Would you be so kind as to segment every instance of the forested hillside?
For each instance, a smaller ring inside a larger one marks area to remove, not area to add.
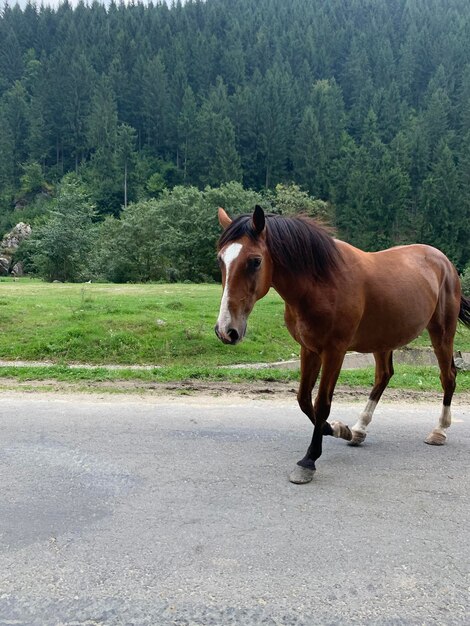
[[[461,270],[470,261],[470,1],[461,0],[209,0],[166,5],[80,4],[74,9],[66,2],[56,10],[29,5],[24,9],[5,7],[0,20],[0,222],[3,232],[20,218],[45,214],[63,176],[73,171],[95,210],[92,221],[109,214],[118,217],[124,205],[160,196],[163,190],[186,184],[202,189],[235,180],[258,192],[294,182],[311,195],[330,202],[340,236],[369,251],[402,242],[425,241],[443,249]]]

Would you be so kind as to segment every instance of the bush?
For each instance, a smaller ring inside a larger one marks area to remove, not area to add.
[[[466,297],[470,297],[470,265],[468,265],[464,271],[461,277],[462,292]]]
[[[304,191],[298,185],[292,184],[288,185],[278,184],[273,192],[268,192],[268,198],[273,206],[275,211],[284,215],[295,215],[302,214],[329,222],[331,222],[333,217],[333,213],[331,205],[325,201],[314,198]]]
[[[220,272],[216,263],[216,243],[221,231],[217,218],[217,209],[220,205],[233,217],[245,213],[251,212],[256,204],[262,204],[270,211],[288,214],[305,213],[319,218],[331,217],[331,207],[326,203],[312,198],[297,186],[278,186],[275,192],[270,192],[265,196],[251,190],[245,190],[240,183],[230,182],[217,187],[207,187],[202,191],[194,187],[177,186],[170,190],[162,187],[158,197],[133,203],[123,210],[119,218],[108,218],[99,226],[98,245],[95,256],[99,274],[109,280],[117,282],[158,281],[201,282],[211,282],[220,278]]]
[[[163,189],[159,197],[130,204],[121,214],[120,219],[108,218],[100,227],[99,246],[96,252],[97,265],[105,278],[114,282],[156,281],[211,282],[219,278],[215,249],[220,230],[217,218],[217,206],[223,206],[232,215],[251,211],[256,203],[261,201],[261,196],[255,192],[246,190],[238,183],[228,183],[216,188],[207,187],[203,192],[194,187],[177,186],[173,190]]]
[[[46,218],[36,225],[31,236],[22,246],[19,255],[28,270],[50,281],[56,280],[73,282],[86,280],[90,278],[90,255],[93,244],[94,231],[93,226],[94,208],[86,191],[75,175],[67,175],[60,185],[57,197],[51,203],[52,208]]]

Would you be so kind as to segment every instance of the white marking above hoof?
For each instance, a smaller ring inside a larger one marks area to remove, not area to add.
[[[358,431],[352,430],[352,439],[350,440],[348,445],[355,447],[361,445],[364,441],[367,435],[366,433]]]
[[[289,482],[296,484],[305,484],[312,481],[314,474],[316,470],[311,469],[296,465],[296,466],[289,476]]]
[[[427,437],[425,440],[425,443],[432,445],[440,446],[445,444],[446,440],[447,437],[445,433],[438,429],[434,429]]]
[[[333,436],[337,438],[341,438],[349,441],[354,437],[349,427],[340,421],[334,421],[330,423],[333,432]]]

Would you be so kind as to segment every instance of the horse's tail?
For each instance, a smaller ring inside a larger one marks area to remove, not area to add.
[[[470,328],[470,298],[462,295],[461,297],[459,317],[460,321],[468,327]]]

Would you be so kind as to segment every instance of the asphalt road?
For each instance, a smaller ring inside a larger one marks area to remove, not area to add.
[[[1,402],[0,479],[3,493],[0,503],[0,624],[185,626],[365,624],[470,624],[470,512],[468,491],[470,468],[470,406],[456,406],[448,443],[440,448],[426,446],[422,441],[436,421],[440,406],[424,404],[383,404],[378,408],[366,443],[360,448],[350,448],[342,441],[328,438],[313,482],[299,487],[288,483],[287,475],[308,444],[311,429],[292,401],[245,401],[232,398],[145,399],[48,396],[5,393]],[[352,425],[362,405],[337,403],[333,417]]]

